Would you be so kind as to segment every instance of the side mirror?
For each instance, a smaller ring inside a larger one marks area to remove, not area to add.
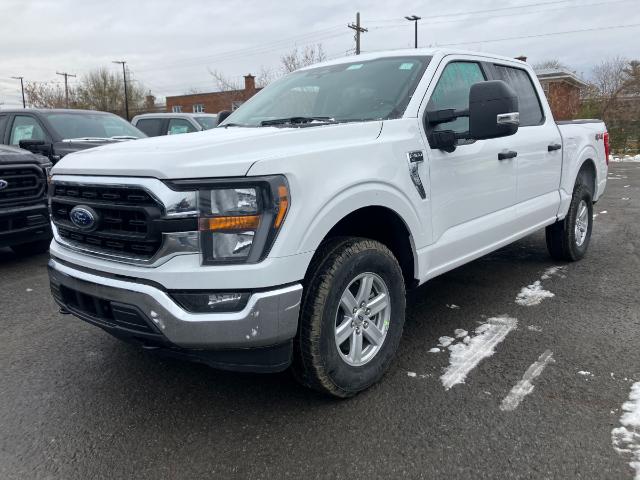
[[[35,154],[39,154],[48,156],[52,155],[53,148],[51,144],[47,144],[44,140],[25,140],[19,140],[19,147],[22,149],[28,150]]]
[[[475,83],[471,87],[469,97],[469,138],[476,140],[489,139],[513,135],[517,132],[519,125],[519,118],[518,97],[514,90],[502,80]]]
[[[230,111],[222,111],[218,113],[218,125],[222,123],[226,118],[230,116],[232,112]]]

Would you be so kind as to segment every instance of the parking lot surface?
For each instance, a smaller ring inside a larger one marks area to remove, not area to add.
[[[324,478],[546,478],[615,479],[634,478],[629,455],[615,451],[611,438],[634,383],[640,381],[640,163],[612,164],[606,194],[597,205],[590,250],[583,261],[571,264],[556,263],[547,255],[543,231],[431,281],[409,294],[405,332],[396,360],[382,382],[346,402],[327,398],[298,386],[288,374],[256,375],[222,372],[138,350],[73,317],[59,315],[49,292],[45,255],[20,260],[8,250],[0,250],[0,479]]]

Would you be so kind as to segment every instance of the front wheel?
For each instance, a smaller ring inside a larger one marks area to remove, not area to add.
[[[549,253],[555,260],[576,261],[584,257],[590,241],[593,221],[593,211],[592,196],[588,187],[583,184],[577,184],[574,190],[569,210],[564,220],[555,223],[546,228],[546,241]]]
[[[404,323],[405,299],[404,282],[400,266],[389,249],[377,241],[360,238],[335,239],[322,246],[310,268],[303,296],[299,331],[295,341],[294,374],[301,383],[316,390],[338,397],[349,397],[367,388],[381,378],[390,365],[399,344]]]

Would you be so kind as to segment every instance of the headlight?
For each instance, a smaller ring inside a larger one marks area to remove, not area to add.
[[[266,257],[282,225],[290,204],[288,185],[284,176],[274,176],[220,180],[216,179],[209,181],[191,180],[172,182],[179,189],[198,189],[198,200],[200,241],[204,265],[227,263],[254,263],[260,261]]]

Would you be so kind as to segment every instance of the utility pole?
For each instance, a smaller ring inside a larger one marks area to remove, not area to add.
[[[16,80],[20,80],[21,86],[22,98],[23,108],[26,108],[25,96],[24,93],[23,76],[18,76],[14,77],[11,77],[11,78]]]
[[[56,72],[57,75],[60,75],[64,77],[65,89],[65,103],[66,107],[64,108],[69,108],[68,86],[68,77],[72,77],[73,78],[77,76],[64,72]]]
[[[414,22],[415,32],[415,39],[414,48],[418,49],[418,21],[422,18],[415,15],[411,15],[413,16],[405,16],[405,19],[409,20]]]
[[[369,30],[360,26],[360,14],[358,11],[356,14],[356,23],[354,24],[352,23],[346,26],[351,29],[355,31],[356,51],[356,55],[360,55],[360,37],[361,33],[367,32]]]
[[[124,90],[125,102],[126,120],[128,121],[130,120],[129,115],[128,97],[127,86],[126,71],[125,64],[126,66],[126,61],[114,61],[111,63],[120,64],[122,65],[123,72]]]

